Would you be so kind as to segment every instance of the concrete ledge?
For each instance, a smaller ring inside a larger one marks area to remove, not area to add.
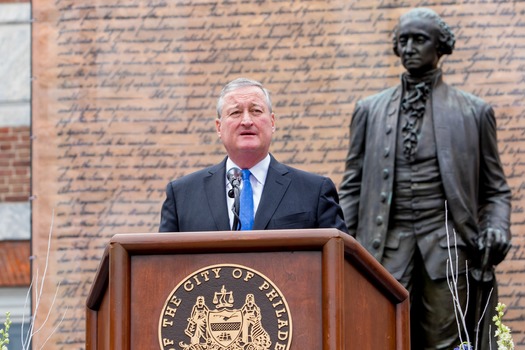
[[[25,316],[25,322],[28,322],[30,319],[30,301],[28,301],[28,305],[25,305],[26,300],[26,296],[28,292],[28,287],[21,288],[0,288],[0,320],[5,320],[5,314],[7,311],[11,314],[10,318],[13,323],[22,323],[22,320]]]
[[[23,240],[30,239],[31,216],[30,215],[30,203],[0,203],[0,216],[3,220],[0,220],[0,240]]]
[[[28,100],[27,102],[3,104],[0,103],[0,127],[9,127],[26,126],[30,126],[31,120],[31,110],[30,103]]]
[[[31,8],[30,3],[5,3],[0,5],[0,26],[4,23],[23,22],[27,22],[30,20],[31,12]]]

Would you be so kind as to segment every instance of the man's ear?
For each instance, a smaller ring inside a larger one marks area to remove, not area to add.
[[[215,121],[217,135],[220,137],[221,135],[221,130],[220,132],[221,126],[221,121],[218,117]]]

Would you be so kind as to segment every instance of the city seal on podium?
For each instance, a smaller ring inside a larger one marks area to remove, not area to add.
[[[166,300],[159,319],[159,336],[160,350],[289,350],[292,338],[292,320],[289,308],[284,296],[276,285],[264,275],[253,269],[235,264],[220,264],[205,267],[187,276],[175,287]]]

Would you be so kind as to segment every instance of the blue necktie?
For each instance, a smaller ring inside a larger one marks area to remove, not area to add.
[[[243,186],[240,197],[240,214],[241,230],[252,230],[253,226],[254,218],[254,213],[253,192],[252,187],[250,181],[250,171],[247,169],[243,169],[242,174]]]

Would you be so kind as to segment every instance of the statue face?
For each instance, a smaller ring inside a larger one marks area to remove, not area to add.
[[[439,30],[431,19],[424,18],[416,16],[408,16],[401,18],[399,25],[397,50],[401,59],[402,64],[411,75],[418,76],[425,74],[427,72],[436,68],[440,57],[438,50],[438,46]]]

